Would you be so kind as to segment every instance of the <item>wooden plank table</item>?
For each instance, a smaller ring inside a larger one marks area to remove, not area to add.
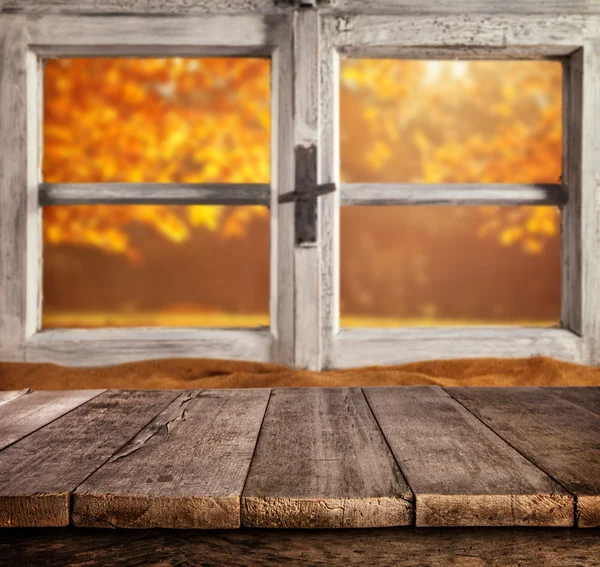
[[[320,551],[294,556],[302,541],[322,546],[324,555],[351,565],[371,552],[355,544],[353,538],[376,540],[388,550],[410,548],[438,564],[446,553],[463,545],[495,558],[493,565],[525,564],[528,550],[539,564],[571,565],[549,552],[542,557],[540,547],[548,544],[583,558],[572,565],[600,565],[600,437],[599,388],[444,388],[432,387],[154,391],[11,392],[0,395],[0,527],[0,566],[20,544],[30,563],[53,541],[61,541],[64,549],[75,549],[73,563],[56,560],[57,565],[85,563],[86,548],[100,541],[119,549],[119,532],[91,528],[204,528],[204,535],[193,536],[205,553],[221,553],[225,547],[240,554],[255,536],[266,549],[259,562],[267,566],[283,560],[286,552],[276,541],[288,541],[297,564],[316,564]],[[175,532],[127,531],[139,545],[136,554],[171,548],[175,556],[194,541]],[[492,552],[513,541],[512,560],[502,563]],[[272,528],[325,528],[318,537],[314,532]],[[395,565],[418,565],[405,555]],[[18,531],[26,527],[44,527],[37,531]],[[452,565],[476,565],[465,560]],[[428,541],[418,534],[433,534]],[[210,531],[235,528],[239,531]]]

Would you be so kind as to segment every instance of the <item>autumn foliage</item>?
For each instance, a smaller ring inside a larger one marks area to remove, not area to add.
[[[80,183],[109,182],[204,183],[268,183],[270,146],[270,61],[263,59],[98,59],[53,59],[46,63],[44,82],[44,146],[43,177],[46,182]],[[131,223],[145,223],[176,243],[187,239],[193,226],[221,229],[226,237],[241,234],[249,210],[239,209],[225,213],[225,207],[188,206],[184,207],[154,206],[77,206],[48,208],[44,215],[45,239],[51,243],[85,244],[138,258],[125,229]],[[254,214],[265,215],[266,211],[256,206]]]
[[[44,142],[43,177],[46,182],[77,183],[125,182],[176,183],[269,183],[271,175],[270,61],[266,59],[50,59],[44,66]],[[562,131],[561,64],[548,61],[444,61],[342,60],[340,77],[340,153],[343,182],[468,183],[560,183],[561,176]],[[395,216],[393,211],[353,209],[342,211],[342,245],[352,246],[356,264],[342,264],[342,316],[345,297],[350,298],[355,313],[363,304],[367,314],[380,299],[382,313],[419,302],[419,316],[435,317],[441,306],[414,294],[427,293],[451,306],[461,282],[427,291],[427,284],[439,275],[425,261],[426,249],[401,257],[406,266],[395,282],[392,270],[399,250],[386,250],[365,232],[357,235],[356,227],[380,225],[380,233],[393,229],[385,241],[404,246],[423,228],[452,231],[457,225],[469,226],[468,241],[479,242],[479,257],[485,257],[485,242],[539,261],[549,249],[555,262],[560,218],[555,207],[455,207],[449,212],[422,206]],[[87,247],[137,266],[144,263],[144,253],[132,237],[132,227],[143,227],[169,243],[198,242],[198,233],[207,231],[222,240],[240,240],[251,231],[260,240],[268,229],[268,211],[262,207],[132,205],[50,206],[44,209],[44,238],[49,247]],[[465,303],[452,317],[486,309]],[[264,296],[265,312],[269,294],[255,289],[255,296]],[[236,306],[237,296],[232,292],[229,305]],[[501,261],[509,265],[514,255]]]

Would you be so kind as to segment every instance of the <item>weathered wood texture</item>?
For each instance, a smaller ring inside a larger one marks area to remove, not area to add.
[[[268,362],[272,360],[273,334],[267,329],[242,329],[152,328],[118,329],[105,329],[48,330],[36,334],[27,342],[26,351],[27,362],[52,362],[74,366],[106,366],[119,363],[152,359],[177,357],[186,358],[223,358],[264,362]]]
[[[534,356],[545,356],[580,363],[584,344],[580,336],[564,329],[527,328],[522,327],[504,328],[486,328],[482,327],[448,328],[432,328],[362,329],[343,329],[337,335],[327,364],[327,368],[346,368],[361,367],[366,364],[377,365],[391,365],[426,360],[485,357],[519,358]]]
[[[55,12],[71,13],[162,14],[187,14],[209,12],[268,12],[286,9],[295,3],[291,0],[1,0],[0,5],[5,12],[30,12],[34,13]],[[496,0],[371,0],[367,3],[362,0],[317,0],[320,11],[332,10],[369,11],[403,14],[418,14],[425,13],[448,14],[483,13],[508,13],[585,14],[600,14],[600,8],[595,0],[505,0],[501,3]]]
[[[32,391],[28,388],[27,389],[8,391],[0,391],[0,405],[3,405],[7,403],[15,400],[22,396],[27,394]]]
[[[415,495],[416,525],[421,527],[440,526],[572,526],[574,522],[574,499],[563,488],[507,444],[440,388],[435,387],[368,388],[364,390],[368,401],[394,455]]]
[[[196,204],[219,205],[270,205],[270,186],[266,184],[166,184],[154,183],[124,184],[116,183],[100,184],[71,184],[41,184],[39,190],[40,205],[81,204]]]
[[[74,495],[72,521],[77,526],[143,528],[165,527],[174,528],[208,528],[212,529],[235,528],[240,527],[240,498],[270,393],[269,389],[248,389],[244,390],[196,390],[182,394],[151,423],[79,487]]]
[[[391,57],[397,55],[397,49],[412,48],[417,54],[421,47],[457,48],[457,54],[468,55],[468,49],[486,48],[492,54],[494,50],[515,49],[512,57],[517,57],[518,49],[522,49],[524,57],[535,57],[537,48],[540,56],[549,57],[548,45],[556,56],[564,56],[577,50],[585,40],[593,40],[598,36],[600,20],[597,16],[574,15],[570,16],[537,14],[459,15],[442,16],[421,14],[396,17],[363,13],[348,14],[337,14],[326,18],[325,25],[330,31],[335,45],[345,53],[356,55],[374,55]]]
[[[171,402],[179,393],[172,391],[107,391],[36,432],[0,452],[0,527],[30,527],[65,526],[69,524],[70,508],[70,495],[80,483],[99,467]]]
[[[295,190],[294,157],[294,65],[293,18],[289,18],[281,34],[282,38],[272,58],[272,132],[271,155],[272,186],[271,203],[271,292],[270,297],[273,332],[277,339],[269,359],[282,364],[295,365],[295,327],[296,315],[295,303],[294,224],[294,206],[279,206],[279,197]]]
[[[1,0],[0,5],[5,12],[57,13],[76,14],[88,14],[92,13],[105,14],[159,14],[170,15],[219,12],[269,12],[276,11],[275,0],[74,0]]]
[[[119,567],[216,566],[239,567],[257,566],[266,567],[363,566],[390,567],[600,567],[600,530],[548,529],[522,529],[462,528],[432,529],[398,528],[349,530],[271,530],[247,529],[232,531],[128,530],[108,530],[73,528],[51,529],[0,531],[0,564],[10,567],[18,565],[42,565],[46,567],[83,567],[96,566]]]
[[[600,527],[600,416],[558,397],[542,388],[446,388],[451,395],[526,457],[576,496],[577,523],[581,527]]]
[[[597,414],[600,415],[600,387],[551,387],[546,389],[553,394],[569,401]]]
[[[504,0],[500,2],[496,0],[371,0],[367,3],[362,0],[331,0],[330,5],[332,9],[347,10],[351,12],[369,10],[391,13],[408,14],[420,14],[424,13],[447,14],[483,13],[496,14],[515,13],[519,14],[536,13],[568,15],[569,14],[600,14],[600,7],[595,0]]]
[[[319,58],[318,15],[315,10],[304,10],[294,13],[294,133],[295,155],[295,177],[296,189],[316,184],[318,172],[318,144]],[[287,206],[295,209],[295,226],[309,223],[314,240],[311,246],[294,246],[295,349],[294,367],[317,370],[321,368],[319,327],[320,307],[319,280],[320,270],[320,257],[317,240],[318,236],[319,199],[315,198],[310,201]]]
[[[165,48],[173,50],[180,49],[181,53],[201,55],[205,47],[211,55],[216,55],[221,47],[226,55],[236,53],[241,56],[258,55],[269,55],[290,31],[286,26],[290,16],[282,15],[264,15],[250,12],[237,14],[208,14],[204,16],[191,16],[184,18],[151,18],[140,16],[123,17],[115,16],[79,16],[49,15],[27,19],[27,31],[30,43],[40,47],[40,53],[49,54],[53,51],[60,54],[62,48],[70,49],[75,48],[82,54],[92,55],[97,46],[111,46],[115,54],[137,46],[139,55],[160,54]]]
[[[561,205],[566,203],[568,196],[566,187],[559,185],[523,185],[501,184],[406,184],[371,183],[348,183],[341,185],[341,193],[340,197],[342,206],[354,205],[358,206],[373,205],[474,205],[497,204],[526,205]]]
[[[360,389],[324,389],[274,390],[270,402],[242,498],[242,525],[251,527],[290,528],[373,527],[408,525],[412,520],[412,496],[385,442]]]
[[[340,241],[340,195],[338,190],[320,198],[319,230],[320,266],[318,291],[320,295],[320,319],[319,324],[321,359],[320,369],[333,367],[332,360],[332,352],[339,326],[340,300]],[[340,161],[339,94],[340,82],[339,55],[334,45],[335,31],[324,18],[320,19],[319,34],[319,163],[318,180],[320,184],[333,183],[340,187]]]
[[[22,346],[25,338],[26,318],[26,280],[27,170],[27,112],[26,34],[23,17],[0,18],[0,232],[0,351],[4,359],[23,360]]]
[[[39,429],[89,400],[101,394],[104,390],[76,390],[74,391],[37,391],[21,396],[0,408],[0,450],[14,443],[20,439]]]
[[[600,171],[600,32],[594,39],[585,43],[583,51],[575,61],[576,68],[573,72],[580,74],[578,80],[584,75],[580,93],[583,99],[580,122],[575,125],[582,138],[581,159],[572,168],[578,167],[577,174],[580,180],[580,194],[581,236],[578,250],[573,242],[566,252],[579,251],[581,266],[580,282],[581,288],[581,306],[580,310],[581,332],[589,344],[588,364],[600,364],[600,293],[600,264],[597,259],[600,248],[600,193],[599,189]]]

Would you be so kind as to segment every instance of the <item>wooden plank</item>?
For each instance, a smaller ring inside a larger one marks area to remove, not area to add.
[[[537,356],[548,356],[567,361],[582,362],[583,339],[572,332],[562,329],[529,328],[513,327],[506,328],[496,327],[439,328],[355,329],[344,329],[337,335],[328,365],[329,368],[350,368],[368,365],[392,365],[425,360],[492,357],[513,358]]]
[[[271,214],[271,290],[270,303],[273,334],[277,339],[270,355],[270,360],[281,364],[294,365],[295,353],[295,321],[296,313],[294,301],[295,277],[294,248],[294,206],[280,206],[278,200],[281,195],[291,192],[295,189],[294,148],[294,44],[293,21],[290,17],[282,34],[280,43],[272,58],[272,118],[271,169],[272,173]]]
[[[101,394],[104,390],[73,390],[69,391],[35,391],[19,397],[0,409],[0,450],[5,448],[86,402]]]
[[[302,10],[294,13],[294,104],[295,182],[296,188],[312,185],[316,185],[318,169],[319,58],[318,15],[317,10]],[[320,256],[318,247],[319,231],[319,201],[315,198],[308,202],[288,205],[296,210],[296,240],[298,236],[298,230],[307,227],[310,234],[305,235],[313,238],[311,245],[296,245],[294,249],[294,268],[295,332],[295,352],[294,367],[320,370],[320,336],[319,332],[320,304],[319,284],[320,270]]]
[[[179,393],[172,391],[108,391],[91,400],[36,432],[2,451],[0,462],[0,527],[39,527],[68,525],[70,518],[70,495],[80,483],[99,467],[171,402]]]
[[[79,487],[75,493],[72,519],[76,526],[99,527],[153,528],[198,528],[211,529],[238,528],[240,524],[240,498],[270,393],[269,389],[246,389],[242,390],[197,390],[183,393],[151,423]]]
[[[138,0],[3,0],[0,4],[3,12],[16,13],[22,12],[29,13],[101,14],[128,14],[181,15],[198,14],[214,12],[232,13],[239,12],[277,12],[275,0]]]
[[[576,144],[575,151],[581,148],[581,159],[577,162],[579,155],[573,156],[574,163],[572,168],[577,169],[572,183],[580,182],[580,236],[579,249],[573,240],[574,236],[569,238],[570,247],[565,253],[575,255],[578,251],[581,255],[580,259],[573,258],[575,263],[572,269],[577,270],[577,260],[581,265],[580,282],[574,279],[574,285],[581,285],[581,300],[580,311],[581,333],[589,343],[589,358],[587,362],[596,365],[600,364],[600,293],[600,264],[598,260],[598,250],[600,250],[600,193],[598,187],[600,176],[600,38],[596,37],[594,41],[585,42],[583,53],[575,62],[576,71],[583,74],[583,83],[580,94],[583,98],[581,110],[580,124],[575,123],[575,135],[580,134],[582,139],[581,145]],[[582,79],[576,77],[574,81]]]
[[[340,241],[340,195],[338,190],[320,198],[319,232],[320,236],[320,268],[318,289],[320,294],[320,322],[319,326],[321,359],[319,369],[333,367],[332,355],[335,339],[339,329],[340,297]],[[337,31],[330,23],[329,18],[321,18],[319,33],[319,88],[319,165],[318,178],[319,184],[334,183],[340,187],[340,146],[339,103],[340,75],[339,54],[335,46]]]
[[[412,496],[385,442],[360,389],[274,389],[242,497],[242,524],[249,527],[290,528],[372,527],[409,525],[412,519]]]
[[[28,362],[51,362],[74,366],[104,366],[153,358],[201,358],[221,358],[267,362],[272,360],[273,335],[270,330],[261,328],[252,329],[143,328],[127,329],[100,329],[50,330],[37,333],[27,341],[26,356]]]
[[[339,14],[328,16],[326,25],[331,31],[335,45],[346,53],[348,48],[353,55],[361,53],[363,57],[371,55],[386,56],[385,47],[389,49],[387,56],[394,56],[396,48],[412,47],[416,53],[422,47],[436,47],[451,48],[457,46],[462,50],[470,48],[488,48],[491,54],[497,49],[505,49],[510,46],[523,48],[525,54],[531,57],[535,55],[536,46],[543,46],[538,56],[549,57],[547,46],[556,46],[556,56],[562,56],[574,51],[582,45],[582,41],[597,38],[600,30],[600,18],[596,16],[574,15],[514,14],[506,13],[495,15],[473,14],[450,14],[443,17],[432,14],[405,15],[399,18],[383,14]],[[406,57],[410,53],[403,49],[402,54]]]
[[[137,565],[158,567],[180,565],[243,567],[249,566],[278,567],[285,565],[296,567],[334,566],[339,567],[422,567],[426,566],[445,567],[600,567],[600,530],[579,530],[560,528],[513,529],[469,528],[424,529],[414,528],[387,528],[352,530],[274,530],[246,529],[230,531],[174,530],[45,529],[0,530],[0,554],[6,565],[42,565],[46,567],[88,567],[92,565],[126,566]]]
[[[16,361],[23,360],[23,344],[26,333],[26,303],[27,213],[28,207],[27,184],[28,178],[27,155],[27,70],[25,21],[23,17],[0,18],[0,204],[0,313],[0,348],[3,358]]]
[[[447,526],[572,526],[574,522],[574,499],[563,488],[502,440],[438,386],[394,388],[365,388],[364,392],[383,433],[415,496],[415,518],[417,527]]]
[[[68,183],[66,184],[41,184],[39,188],[39,197],[41,206],[73,204],[195,204],[218,205],[270,205],[270,184],[170,184],[150,183],[128,184],[115,183],[101,184],[97,183],[87,184]]]
[[[563,205],[567,200],[567,187],[560,185],[481,184],[391,184],[369,183],[353,183],[341,185],[341,202],[343,206],[354,205],[358,206],[369,205],[488,205]]]
[[[546,389],[553,394],[565,399],[599,415],[600,415],[600,387],[551,387]]]
[[[81,55],[93,55],[97,46],[113,46],[115,54],[129,47],[138,47],[140,55],[160,54],[163,47],[180,48],[182,53],[201,55],[204,47],[208,49],[211,55],[215,55],[215,48],[223,47],[228,55],[235,53],[230,48],[236,48],[238,56],[267,55],[280,43],[287,29],[286,24],[289,19],[287,15],[249,13],[229,14],[212,14],[182,18],[151,18],[140,16],[121,17],[117,15],[75,16],[52,14],[27,19],[27,30],[32,44],[44,46],[43,54],[50,54],[49,48],[78,48]],[[128,49],[127,54],[135,53]]]
[[[3,0],[0,4],[4,12],[17,13],[48,13],[149,14],[185,15],[212,12],[273,12],[292,6],[292,0],[170,0],[166,2],[162,0]],[[385,0],[328,0],[319,6],[320,11],[343,11],[356,12],[369,11],[403,15],[424,13],[451,14],[537,13],[566,15],[571,14],[600,14],[600,8],[595,0],[504,0],[501,4],[494,0]]]
[[[556,396],[542,388],[446,388],[449,393],[506,441],[576,496],[577,523],[581,527],[600,527],[600,416]]]
[[[331,8],[337,10],[346,10],[350,12],[373,11],[380,11],[388,14],[397,13],[402,15],[427,13],[444,14],[500,14],[513,13],[520,14],[535,13],[567,15],[572,14],[600,14],[600,6],[596,0],[504,0],[500,3],[496,0],[370,0],[366,2],[362,0],[331,0]]]
[[[8,391],[0,391],[0,406],[10,402],[15,400],[22,396],[31,392],[31,389],[25,388],[27,389]]]

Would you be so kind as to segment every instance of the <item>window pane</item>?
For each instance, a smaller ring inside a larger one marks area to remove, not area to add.
[[[383,207],[343,207],[341,213],[341,325],[348,327],[378,327],[484,325],[526,325],[543,326],[558,325],[560,317],[560,218],[558,210],[553,207],[476,207],[459,206]]]
[[[45,65],[44,84],[44,145],[43,174],[45,182],[97,182],[268,183],[270,179],[269,157],[270,147],[270,61],[266,59],[181,59],[80,58],[48,60]]]
[[[145,326],[252,327],[269,325],[269,213],[265,207],[156,206],[152,205],[108,206],[92,205],[88,206],[56,206],[44,208],[43,327],[130,327]]]
[[[544,61],[434,61],[345,59],[341,63],[341,178],[346,182],[431,183],[559,183],[561,176],[562,132],[562,68],[560,62]]]

